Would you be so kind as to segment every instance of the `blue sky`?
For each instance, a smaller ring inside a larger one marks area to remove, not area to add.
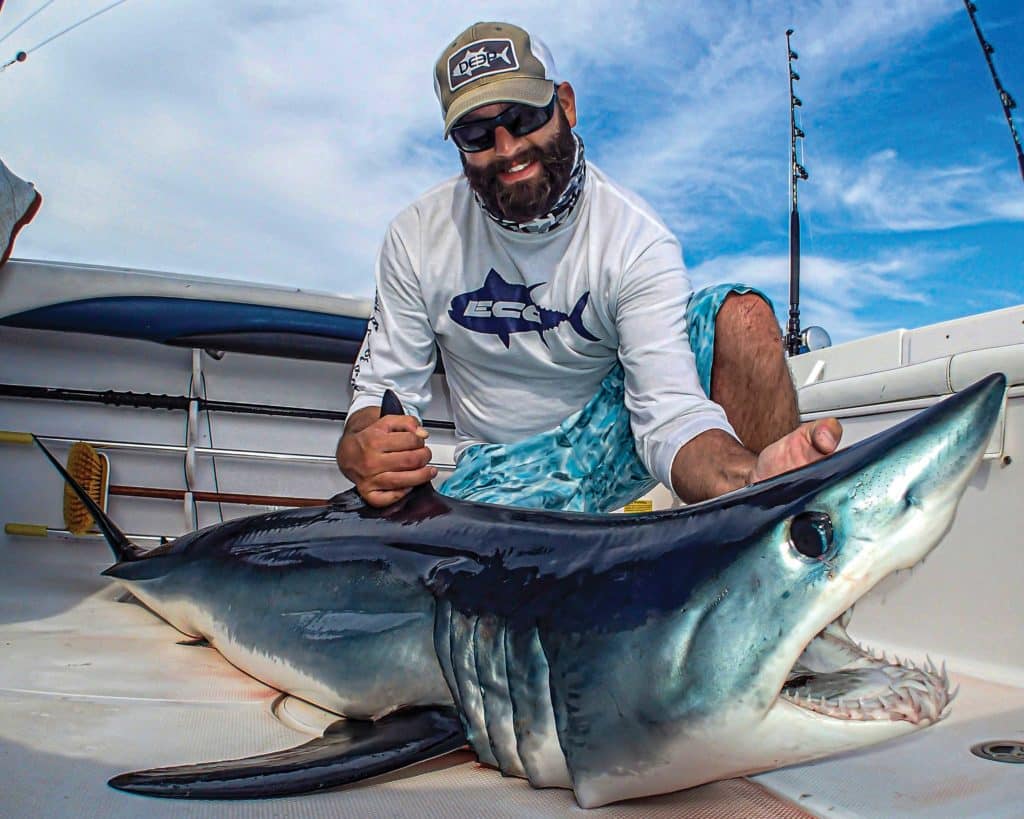
[[[788,117],[784,30],[793,26],[809,182],[802,185],[804,322],[823,324],[837,341],[897,327],[909,327],[1024,302],[1024,190],[1013,146],[977,41],[961,0],[717,3],[687,4],[590,0],[476,3],[379,2],[372,4],[131,0],[0,74],[0,106],[5,111],[0,157],[44,192],[44,209],[19,240],[16,255],[128,266],[258,281],[359,296],[372,294],[374,255],[389,219],[416,195],[460,168],[453,147],[439,138],[440,116],[431,87],[431,65],[445,42],[476,19],[508,19],[546,39],[564,76],[575,86],[588,158],[651,202],[681,240],[694,284],[737,279],[765,288],[785,314],[788,276]],[[1024,105],[1024,10],[1019,0],[978,0],[978,15],[1005,87]],[[0,46],[2,62],[109,2],[58,0]],[[0,15],[0,36],[41,4],[40,0],[7,0]]]

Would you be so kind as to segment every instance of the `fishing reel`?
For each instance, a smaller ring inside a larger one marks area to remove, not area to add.
[[[800,353],[811,352],[831,347],[832,343],[830,335],[824,328],[815,325],[804,328],[800,335]]]
[[[792,332],[786,335],[783,341],[786,352],[789,357],[832,347],[832,341],[830,335],[824,328],[814,325],[805,328],[797,333]]]

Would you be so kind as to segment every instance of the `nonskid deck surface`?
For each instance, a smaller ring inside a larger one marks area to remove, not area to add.
[[[177,645],[182,636],[134,602],[119,602],[120,590],[97,574],[108,564],[108,551],[102,542],[33,540],[1,536],[0,553],[6,568],[0,593],[0,761],[4,816],[146,816],[180,815],[181,804],[117,793],[104,784],[111,775],[134,768],[241,756],[294,745],[299,735],[272,715],[277,692],[238,672],[211,649]],[[615,805],[599,810],[601,816],[887,816],[1018,816],[1022,766],[987,762],[971,756],[969,746],[984,739],[1024,739],[1024,690],[960,676],[962,691],[951,718],[935,728],[866,752],[741,780],[714,783],[691,791]],[[569,790],[541,790],[477,765],[469,753],[459,753],[342,791],[260,802],[189,804],[189,816],[296,816],[340,811],[348,815],[563,816],[578,809]],[[301,711],[315,724],[315,711]]]

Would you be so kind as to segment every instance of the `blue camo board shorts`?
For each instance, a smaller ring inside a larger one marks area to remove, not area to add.
[[[582,408],[553,429],[510,444],[479,444],[468,449],[439,491],[454,498],[513,506],[565,511],[606,512],[620,507],[651,490],[657,483],[637,456],[628,410],[624,403],[624,373],[618,363],[600,384],[597,394]],[[753,292],[772,304],[766,295],[753,288],[737,284],[721,284],[696,291],[687,303],[686,314],[690,344],[695,356],[698,375],[705,394],[710,395],[716,317],[727,296]]]

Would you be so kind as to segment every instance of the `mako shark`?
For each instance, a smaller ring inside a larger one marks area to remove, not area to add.
[[[205,639],[235,666],[259,680],[343,717],[306,745],[255,757],[121,774],[110,781],[115,788],[158,796],[204,798],[266,797],[337,787],[469,745],[481,762],[540,787],[570,787],[582,807],[673,791],[856,749],[933,724],[945,715],[952,697],[946,672],[879,657],[847,636],[850,607],[886,576],[919,563],[950,527],[959,499],[981,460],[1004,399],[1007,379],[996,373],[896,426],[812,465],[684,509],[629,516],[554,513],[453,500],[424,485],[387,509],[370,508],[351,490],[321,507],[256,515],[203,529],[147,552],[132,544],[78,487],[119,560],[105,572],[186,636]],[[391,395],[383,410],[401,412]]]

